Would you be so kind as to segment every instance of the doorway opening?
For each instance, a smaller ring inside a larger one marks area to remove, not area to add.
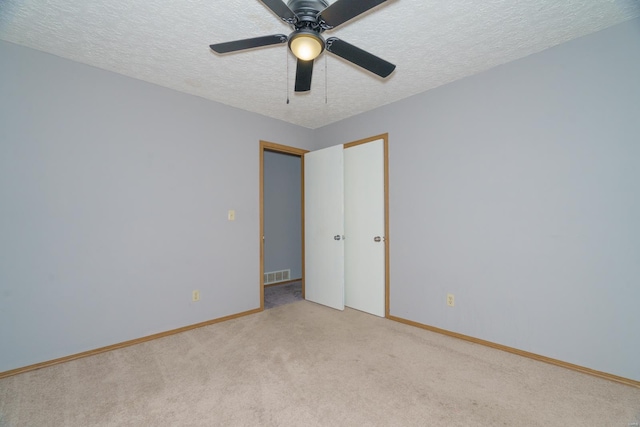
[[[303,299],[305,295],[304,284],[304,158],[305,150],[264,141],[260,141],[260,269],[261,273],[260,284],[260,309],[262,310]]]

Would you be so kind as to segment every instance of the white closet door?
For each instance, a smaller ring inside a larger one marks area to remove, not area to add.
[[[345,189],[345,228],[346,232],[345,249],[345,305],[349,307],[383,317],[385,316],[385,247],[384,234],[385,230],[384,193],[384,143],[382,139],[350,147],[344,150]]]
[[[305,296],[307,300],[328,306],[340,310],[344,309],[344,181],[343,146],[340,145],[308,153],[304,155],[305,207]]]

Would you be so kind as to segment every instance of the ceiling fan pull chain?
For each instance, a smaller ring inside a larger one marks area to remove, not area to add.
[[[324,55],[325,63],[325,104],[328,104],[328,68],[327,55]]]
[[[285,50],[286,70],[286,104],[290,104],[289,95],[289,59],[288,50]]]

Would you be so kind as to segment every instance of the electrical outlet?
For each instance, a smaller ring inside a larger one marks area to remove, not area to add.
[[[229,210],[228,213],[228,220],[230,221],[234,221],[235,219],[235,210]]]
[[[447,305],[451,307],[454,307],[455,299],[453,294],[447,294]]]
[[[192,293],[192,301],[196,302],[200,300],[200,294],[199,290],[193,290]]]

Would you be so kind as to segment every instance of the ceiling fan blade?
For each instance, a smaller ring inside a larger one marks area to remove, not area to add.
[[[385,78],[395,70],[396,66],[376,56],[346,42],[337,38],[333,37],[326,40],[326,50],[371,72],[381,77]]]
[[[333,28],[371,9],[388,0],[338,0],[325,9],[320,14],[320,19],[330,27]]]
[[[285,43],[287,40],[287,36],[282,34],[277,34],[275,35],[265,36],[222,43],[210,45],[210,48],[217,53],[221,54],[226,53],[271,45]]]
[[[289,24],[295,24],[298,20],[298,16],[281,0],[260,0],[261,2],[284,21]]]
[[[297,64],[296,76],[295,85],[295,92],[302,92],[309,91],[311,87],[312,76],[313,68],[313,60],[306,61],[298,59]]]

